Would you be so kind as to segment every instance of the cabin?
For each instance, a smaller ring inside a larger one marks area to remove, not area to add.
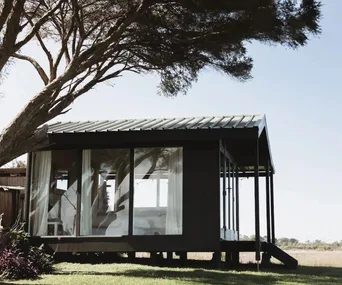
[[[1,222],[1,225],[5,228],[11,227],[15,222],[18,218],[22,218],[23,208],[24,204],[26,177],[26,168],[0,168],[0,215],[3,214]]]
[[[274,169],[265,115],[238,115],[234,116],[118,120],[110,121],[61,122],[49,125],[46,147],[28,155],[26,206],[25,216],[32,239],[62,253],[85,253],[106,252],[127,253],[133,259],[136,252],[167,253],[167,259],[172,260],[175,252],[184,260],[188,252],[213,252],[213,261],[221,264],[221,253],[225,252],[225,264],[232,265],[239,263],[239,253],[246,251],[255,252],[256,261],[269,262],[271,255],[294,269],[297,265],[297,261],[275,246],[274,186],[273,181]],[[243,177],[254,177],[254,189],[255,215],[250,220],[255,223],[255,242],[239,241],[240,225],[239,181]],[[266,191],[267,218],[267,241],[260,242],[260,222],[259,191]],[[266,179],[266,189],[259,189],[260,178]]]

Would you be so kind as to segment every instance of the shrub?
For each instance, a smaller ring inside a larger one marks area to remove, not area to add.
[[[30,260],[24,257],[20,251],[16,249],[12,248],[5,248],[0,255],[0,263],[1,277],[7,279],[24,279],[37,277],[39,273],[38,270]]]
[[[45,253],[42,246],[38,247],[31,245],[29,239],[29,234],[24,231],[24,224],[17,224],[11,228],[8,232],[3,235],[1,243],[2,250],[0,253],[0,267],[1,277],[7,279],[21,279],[34,278],[43,273],[48,273],[53,271],[53,258]]]

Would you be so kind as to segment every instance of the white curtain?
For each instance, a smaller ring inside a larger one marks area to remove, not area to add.
[[[91,158],[91,150],[83,150],[82,169],[82,177],[81,208],[80,231],[81,235],[92,235],[92,221],[91,198],[91,192],[93,183],[92,179]]]
[[[182,223],[183,201],[182,197],[183,189],[183,149],[179,147],[176,151],[172,152],[169,158],[169,166],[168,189],[167,211],[166,214],[166,234],[173,235],[177,235],[182,234]]]
[[[47,235],[48,206],[49,198],[50,179],[51,171],[51,151],[43,151],[35,153],[34,168],[32,180],[31,194],[30,198],[31,204],[30,221],[31,219],[32,236],[42,236]]]

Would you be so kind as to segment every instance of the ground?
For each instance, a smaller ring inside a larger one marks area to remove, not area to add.
[[[258,273],[254,271],[218,271],[199,269],[187,269],[163,268],[125,264],[103,264],[99,265],[83,264],[61,263],[56,266],[56,273],[49,275],[45,275],[36,280],[27,280],[12,282],[5,282],[0,284],[68,284],[76,285],[81,284],[120,284],[124,285],[133,284],[159,284],[163,285],[180,284],[210,284],[217,285],[221,284],[234,285],[243,284],[250,285],[254,284],[259,285],[299,285],[303,284],[318,285],[325,285],[342,284],[342,252],[317,252],[302,251],[291,253],[298,258],[301,265],[298,270],[292,271],[282,270],[278,270],[271,272],[265,270]],[[246,260],[249,256],[243,255],[242,259]]]

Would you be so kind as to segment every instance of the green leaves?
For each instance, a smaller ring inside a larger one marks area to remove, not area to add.
[[[254,40],[270,44],[279,44],[295,48],[305,45],[310,35],[315,35],[319,33],[320,3],[316,1],[307,2],[298,6],[294,0],[276,1],[272,0],[254,1],[247,0],[239,1],[196,1],[157,1],[139,18],[135,27],[126,34],[128,39],[134,35],[135,41],[131,43],[131,47],[138,51],[136,57],[142,59],[159,71],[161,78],[160,92],[169,96],[173,96],[186,91],[197,78],[199,72],[203,67],[208,66],[221,71],[239,80],[245,81],[251,78],[252,60],[248,55],[244,44],[249,41]]]

